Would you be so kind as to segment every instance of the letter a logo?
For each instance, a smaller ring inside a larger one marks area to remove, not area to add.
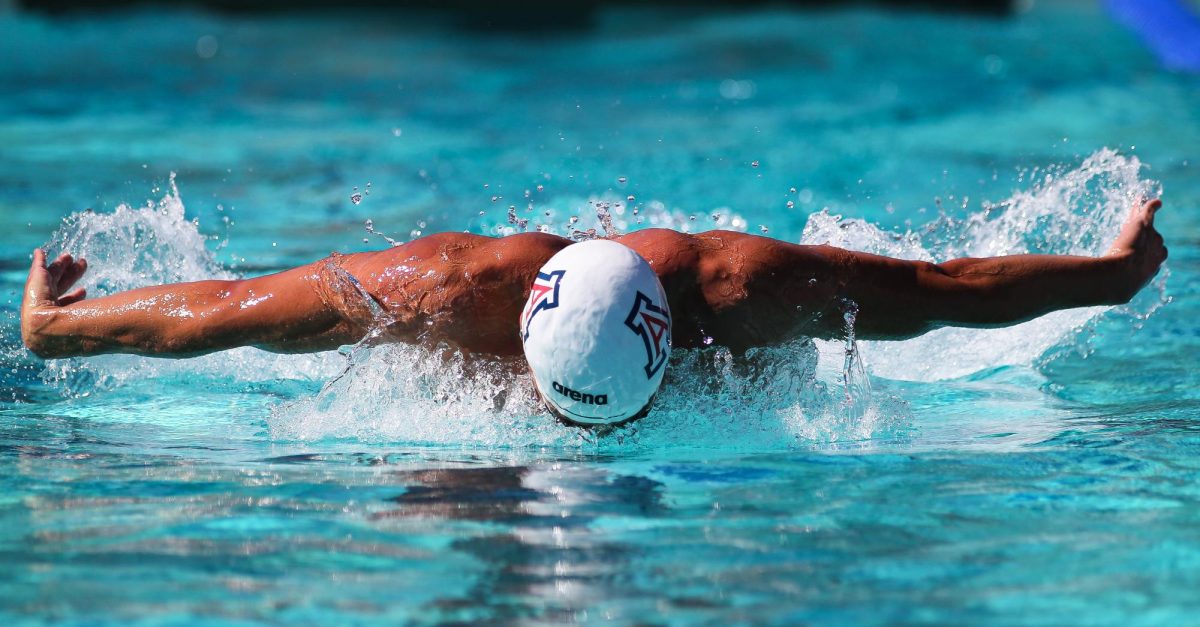
[[[670,316],[666,308],[656,306],[651,299],[639,291],[634,304],[625,322],[626,326],[642,338],[647,356],[647,362],[644,367],[647,378],[652,378],[666,361],[669,352],[670,332]]]
[[[530,295],[520,319],[523,341],[529,338],[529,324],[535,315],[542,310],[551,309],[558,307],[559,285],[561,280],[565,274],[565,270],[557,270],[547,274],[539,272],[531,288]]]

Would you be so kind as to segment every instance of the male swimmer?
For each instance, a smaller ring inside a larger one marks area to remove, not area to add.
[[[561,419],[580,425],[620,424],[643,415],[660,385],[671,347],[727,346],[735,352],[803,337],[831,338],[843,335],[846,307],[856,307],[855,334],[864,339],[905,339],[942,326],[993,327],[1015,324],[1058,309],[1126,303],[1155,275],[1168,253],[1152,221],[1162,202],[1154,199],[1135,207],[1109,251],[1101,257],[1030,255],[956,259],[940,264],[903,260],[823,246],[799,245],[741,233],[714,231],[693,235],[653,228],[611,239],[577,243],[551,234],[527,233],[498,238],[456,233],[436,234],[382,251],[337,256],[272,275],[233,281],[204,281],[142,288],[85,301],[85,289],[68,290],[85,274],[87,262],[65,253],[47,265],[43,250],[35,250],[20,312],[24,345],[43,358],[123,353],[157,356],[191,356],[247,345],[280,352],[328,350],[360,340],[379,322],[373,310],[386,312],[386,337],[394,341],[450,345],[466,353],[501,357],[524,354],[548,410]]]

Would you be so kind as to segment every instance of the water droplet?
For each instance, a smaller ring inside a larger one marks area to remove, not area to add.
[[[702,340],[702,341],[705,346],[709,346],[710,345],[714,342],[714,338],[710,336],[704,336]]]
[[[394,137],[400,137],[402,133],[402,129],[397,127],[391,129],[391,132]]]
[[[536,190],[539,192],[541,192],[544,190],[544,186],[540,184],[536,186]]]
[[[760,231],[765,234],[766,233],[768,233],[768,227],[764,225],[760,225]]]
[[[795,204],[793,201],[789,200],[786,204],[786,207],[790,209],[793,208],[794,208]]]
[[[696,217],[695,215],[690,215],[689,217],[689,221],[695,221]]]
[[[760,163],[758,160],[755,160],[750,163],[751,167],[755,168],[759,167]]]
[[[360,204],[363,198],[362,194],[356,192],[350,195],[350,199],[352,203],[356,205]]]
[[[617,180],[619,184],[624,184],[627,182],[627,178],[624,176],[620,176]]]
[[[811,279],[807,282],[810,286],[814,286],[818,283],[816,278],[810,278]]]
[[[494,203],[503,197],[497,195],[493,195],[490,200]]]
[[[635,201],[635,197],[634,195],[630,195],[627,197],[627,201],[629,202],[633,202]],[[1183,164],[1186,165],[1186,164],[1187,163]]]
[[[210,59],[215,56],[219,49],[219,42],[213,35],[205,35],[198,38],[195,48],[198,57],[202,59]]]
[[[789,190],[789,192],[793,194],[797,193],[797,188],[793,187],[792,186]]]

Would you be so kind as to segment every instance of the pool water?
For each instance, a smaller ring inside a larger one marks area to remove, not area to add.
[[[225,16],[184,10],[41,17],[0,9],[0,596],[5,624],[489,622],[1191,624],[1200,613],[1200,151],[1200,76],[1171,72],[1096,3],[1039,1],[1007,19],[871,10],[601,11],[594,29],[535,35],[460,29],[436,16],[361,13]],[[248,348],[180,362],[121,356],[42,362],[20,347],[16,310],[33,246],[87,255],[93,292],[202,277],[251,275],[444,230],[497,234],[538,229],[579,236],[658,225],[693,231],[721,227],[915,258],[1038,252],[1098,254],[1138,195],[1160,193],[1167,204],[1158,221],[1172,253],[1164,273],[1129,306],[1060,312],[1005,331],[947,329],[903,343],[800,342],[737,359],[717,348],[675,354],[657,409],[637,426],[599,437],[557,425],[533,408],[529,384],[401,346],[363,345],[313,356],[275,356]]]

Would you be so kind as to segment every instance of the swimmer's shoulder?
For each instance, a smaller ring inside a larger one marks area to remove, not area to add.
[[[550,233],[533,232],[516,234],[498,238],[483,238],[477,241],[468,256],[480,276],[493,280],[514,280],[525,290],[540,268],[555,254],[571,244],[571,240]]]
[[[674,264],[687,263],[702,263],[708,259],[726,259],[730,251],[757,254],[790,245],[784,242],[760,236],[735,231],[715,230],[692,234],[666,229],[656,228],[637,231],[621,237],[617,241],[635,250],[653,265],[659,260],[672,260]]]
[[[669,229],[651,228],[637,231],[618,237],[615,241],[629,247],[645,259],[661,275],[665,272],[671,272],[683,267],[694,264],[699,248],[696,236]]]
[[[542,258],[543,262],[573,242],[568,239],[554,234],[538,232],[530,232],[516,234],[498,238],[484,238],[490,240],[484,244],[488,250],[502,257],[531,257]]]
[[[636,250],[645,247],[669,247],[673,248],[690,247],[694,241],[695,236],[675,230],[662,228],[647,228],[617,237],[615,241]]]
[[[767,244],[778,241],[772,239],[740,232],[724,230],[713,230],[692,234],[664,228],[651,228],[641,230],[619,237],[616,241],[636,249],[642,247],[707,250],[721,248],[729,245],[758,244]]]

